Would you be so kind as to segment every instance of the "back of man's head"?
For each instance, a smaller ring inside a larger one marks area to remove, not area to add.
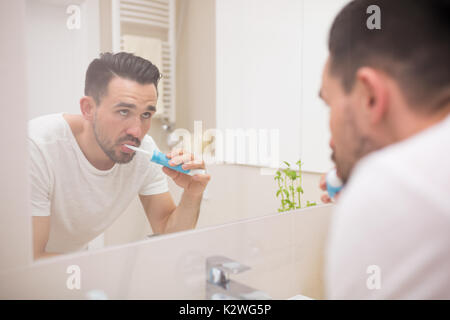
[[[331,73],[339,78],[346,92],[350,92],[354,83],[356,71],[363,66],[368,66],[379,69],[388,74],[396,80],[404,94],[409,105],[417,111],[425,113],[434,113],[450,103],[450,43],[449,39],[450,29],[450,0],[355,0],[344,7],[334,20],[329,36],[330,67]],[[367,19],[372,15],[366,11],[372,4],[380,7],[380,29],[369,29],[367,25]]]

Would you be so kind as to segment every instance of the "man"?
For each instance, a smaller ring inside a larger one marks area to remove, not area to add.
[[[348,4],[336,17],[329,35],[329,57],[324,69],[320,95],[330,108],[331,147],[338,174],[346,184],[339,197],[331,224],[326,261],[326,283],[327,299],[450,299],[450,51],[449,0],[408,1],[404,0],[357,0]],[[377,5],[381,11],[381,29],[368,29],[366,22],[370,15],[366,10],[370,5]]]
[[[202,194],[210,178],[207,174],[189,176],[165,167],[161,168],[146,157],[127,148],[124,144],[134,145],[150,151],[157,147],[151,137],[147,135],[153,115],[156,111],[157,89],[160,73],[151,62],[128,53],[106,53],[91,62],[86,73],[85,94],[80,101],[81,115],[55,114],[37,118],[29,122],[29,142],[31,158],[31,188],[33,223],[34,257],[38,258],[85,249],[88,243],[110,226],[127,207],[133,198],[138,194],[154,233],[161,234],[194,228],[197,222]],[[195,162],[189,153],[178,152],[168,155],[172,165],[182,164],[183,169],[204,168],[204,163]],[[169,192],[165,174],[173,179],[176,184],[185,189],[179,205],[175,205]]]

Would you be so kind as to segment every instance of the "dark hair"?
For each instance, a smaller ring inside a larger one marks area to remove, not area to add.
[[[345,6],[335,18],[330,31],[328,44],[330,55],[330,73],[339,77],[346,92],[350,92],[354,84],[356,71],[363,66],[368,66],[379,69],[396,79],[408,102],[412,106],[427,103],[429,108],[426,112],[436,111],[450,101],[450,43],[449,39],[450,29],[450,0],[355,0]],[[371,5],[376,5],[380,8],[381,24],[381,29],[370,30],[366,25],[367,19],[374,13],[367,13],[367,8]]]
[[[99,58],[94,59],[89,65],[86,73],[85,86],[85,95],[93,97],[98,105],[101,99],[107,92],[108,85],[112,78],[116,76],[136,81],[141,84],[148,84],[153,83],[156,88],[161,77],[158,68],[149,61],[145,59],[126,52],[115,53],[117,54],[107,53],[102,53]]]

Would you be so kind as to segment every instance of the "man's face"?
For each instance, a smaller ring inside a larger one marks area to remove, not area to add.
[[[157,95],[155,84],[147,84],[143,85],[131,80],[118,77],[114,77],[109,83],[107,93],[101,99],[100,104],[96,108],[93,123],[94,134],[98,144],[108,157],[113,161],[117,163],[127,163],[131,161],[135,153],[124,146],[126,144],[140,146],[142,140],[150,128],[151,118],[156,111]]]
[[[322,82],[322,87],[320,93],[322,98],[330,108],[330,125],[331,135],[330,146],[332,149],[332,160],[335,162],[338,175],[345,182],[347,181],[353,168],[359,159],[376,148],[368,130],[368,126],[361,110],[361,98],[357,89],[352,89],[351,93],[345,93],[344,89],[339,78],[330,75],[329,68],[329,58],[323,71]]]

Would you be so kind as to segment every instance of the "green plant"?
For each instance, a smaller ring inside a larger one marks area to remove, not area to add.
[[[276,195],[278,199],[281,195],[281,206],[278,210],[278,212],[283,212],[295,209],[301,208],[301,196],[304,192],[302,185],[302,170],[301,168],[302,164],[301,159],[295,163],[298,165],[299,170],[297,171],[291,168],[291,166],[288,162],[284,161],[282,162],[288,167],[284,168],[280,168],[276,173],[274,178],[277,182],[278,188]],[[314,202],[307,201],[306,207],[313,206],[317,204]]]

